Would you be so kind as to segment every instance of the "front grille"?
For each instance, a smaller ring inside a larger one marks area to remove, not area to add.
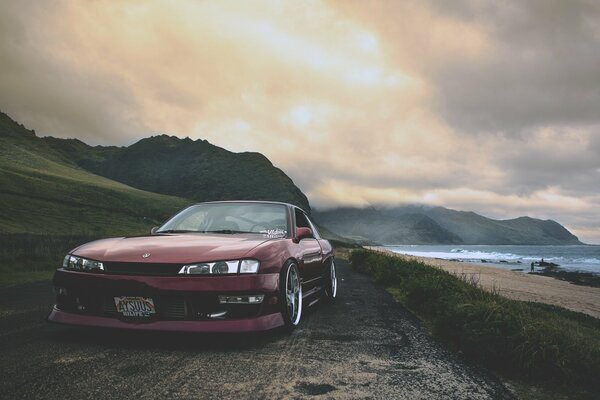
[[[165,276],[173,276],[178,274],[182,267],[181,264],[148,263],[111,262],[104,262],[104,268],[105,272],[111,274],[136,275]]]
[[[118,315],[113,297],[104,297],[102,300],[102,305],[101,309],[103,314],[114,315]]]
[[[162,317],[172,319],[185,319],[188,315],[186,303],[183,299],[160,299],[157,303],[157,313]]]

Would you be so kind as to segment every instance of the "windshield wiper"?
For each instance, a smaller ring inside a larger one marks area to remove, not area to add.
[[[252,233],[254,232],[241,231],[235,230],[223,229],[221,230],[217,230],[203,231],[203,233],[213,233],[228,234],[247,233]]]
[[[170,229],[166,230],[157,231],[154,233],[184,233],[197,232],[199,231],[189,230],[183,230]]]

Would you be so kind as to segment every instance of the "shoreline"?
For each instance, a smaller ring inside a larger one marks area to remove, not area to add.
[[[576,285],[566,281],[543,275],[526,273],[499,268],[483,264],[467,263],[434,258],[404,255],[379,247],[368,247],[369,249],[393,255],[400,258],[420,261],[426,264],[437,267],[458,276],[475,277],[483,289],[497,292],[501,295],[515,300],[545,303],[565,308],[592,316],[600,319],[600,288],[587,286]]]

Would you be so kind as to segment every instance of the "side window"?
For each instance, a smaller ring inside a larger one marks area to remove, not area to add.
[[[297,227],[305,227],[310,228],[313,233],[313,237],[318,240],[320,237],[318,232],[312,223],[305,214],[301,210],[297,209],[295,209],[296,228]]]

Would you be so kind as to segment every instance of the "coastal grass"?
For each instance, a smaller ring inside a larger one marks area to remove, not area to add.
[[[559,390],[582,389],[586,391],[597,392],[600,388],[600,320],[580,313],[576,313],[559,307],[538,303],[512,300],[482,289],[477,281],[466,277],[458,277],[440,269],[415,260],[408,260],[374,251],[362,249],[351,251],[350,260],[353,269],[368,275],[375,281],[385,286],[394,297],[421,318],[436,338],[464,356],[508,378],[535,384],[549,385]]]

